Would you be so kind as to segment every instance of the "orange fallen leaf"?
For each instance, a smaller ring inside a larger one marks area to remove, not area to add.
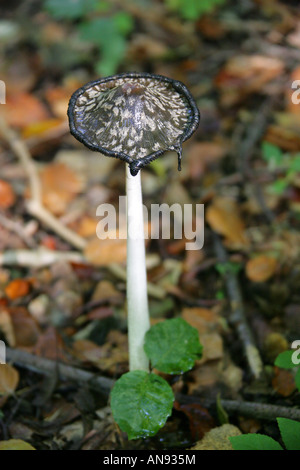
[[[206,219],[211,228],[226,238],[226,245],[245,246],[249,244],[245,233],[245,225],[240,215],[238,205],[233,199],[226,197],[222,198],[218,197],[213,200],[213,202],[206,211]]]
[[[52,118],[53,119],[47,119],[42,121],[31,123],[23,128],[22,132],[21,134],[24,139],[26,139],[34,137],[39,137],[56,128],[61,125],[62,121],[60,119],[56,119]]]
[[[284,70],[285,66],[283,61],[277,58],[269,57],[256,54],[252,55],[236,55],[230,59],[222,70],[218,74],[215,81],[216,84],[221,91],[221,104],[224,106],[230,106],[236,103],[242,98],[250,93],[262,91],[263,86],[279,76]]]
[[[287,397],[291,395],[294,391],[296,388],[296,386],[293,374],[290,371],[276,367],[274,369],[275,374],[272,380],[272,385],[275,391],[282,396]]]
[[[40,174],[41,184],[43,192],[42,196],[44,205],[53,213],[56,215],[60,215],[64,213],[68,205],[73,199],[78,194],[83,190],[83,181],[77,173],[63,163],[54,163],[47,166]]]
[[[85,238],[93,237],[96,233],[96,228],[98,223],[97,219],[93,217],[88,215],[84,215],[79,222],[76,230],[79,235]]]
[[[34,95],[24,92],[14,93],[7,96],[5,108],[5,113],[8,124],[16,127],[23,128],[29,124],[34,123],[45,120],[49,118],[49,114],[45,106]]]
[[[205,333],[209,331],[215,330],[219,328],[219,316],[211,309],[202,308],[198,307],[194,307],[190,308],[184,308],[182,312],[182,318],[188,322],[192,326],[198,330],[199,334]]]
[[[277,260],[273,257],[265,255],[259,255],[254,258],[249,260],[246,264],[246,274],[249,279],[254,282],[265,282],[275,274],[277,267]]]
[[[12,187],[9,183],[3,180],[0,180],[0,208],[3,209],[7,209],[9,208],[15,203],[16,197]]]
[[[87,244],[84,255],[89,262],[95,265],[102,266],[106,266],[113,263],[122,263],[126,261],[126,255],[127,251],[125,239],[111,239],[109,238],[102,240],[97,237],[93,237]]]
[[[45,93],[46,98],[49,103],[54,114],[58,117],[62,118],[66,118],[68,106],[68,104],[70,97],[70,92],[71,91],[66,88],[49,88]]]
[[[29,293],[31,285],[30,284],[27,280],[23,279],[15,279],[9,283],[5,288],[5,292],[8,297],[12,300],[22,297],[26,296]]]

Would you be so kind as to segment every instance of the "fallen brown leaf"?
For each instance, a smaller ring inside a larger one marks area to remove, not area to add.
[[[277,267],[277,260],[273,257],[265,255],[259,255],[254,258],[249,260],[246,264],[246,274],[249,279],[254,282],[264,282],[271,278],[275,274]]]
[[[3,209],[7,209],[14,205],[14,204],[16,200],[16,196],[12,187],[9,183],[3,180],[0,180],[0,208]]]
[[[241,217],[238,205],[233,199],[226,197],[216,197],[206,211],[206,220],[213,230],[226,237],[226,244],[237,246],[248,246],[248,241],[245,232],[245,224]]]
[[[19,372],[12,366],[8,364],[2,364],[0,367],[0,407],[2,407],[10,396],[14,393],[19,383]]]
[[[126,255],[127,251],[126,246],[126,239],[108,239],[102,240],[97,237],[93,237],[88,243],[85,249],[84,255],[89,262],[95,265],[100,266],[106,266],[113,263],[122,263],[126,261]]]
[[[5,288],[5,292],[8,297],[12,300],[14,300],[18,298],[26,296],[30,291],[31,285],[27,280],[23,279],[13,279]]]
[[[22,92],[18,93],[9,94],[7,97],[5,109],[5,114],[8,124],[15,127],[24,128],[30,124],[45,120],[49,118],[49,114],[45,106],[33,95],[26,92]]]

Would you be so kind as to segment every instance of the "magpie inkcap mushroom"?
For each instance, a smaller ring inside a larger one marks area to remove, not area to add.
[[[131,174],[135,176],[141,168],[168,151],[176,151],[178,156],[178,170],[181,170],[182,143],[192,135],[198,126],[200,119],[200,114],[192,95],[183,83],[160,75],[130,72],[112,76],[89,82],[74,92],[69,102],[68,113],[70,129],[72,135],[90,149],[101,153],[107,156],[115,157],[125,161],[129,164]]]

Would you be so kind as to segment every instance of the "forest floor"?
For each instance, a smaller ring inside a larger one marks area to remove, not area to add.
[[[117,17],[125,34],[118,39],[125,48],[119,63],[111,63],[110,41],[99,38],[99,47],[94,47],[90,14],[67,18],[68,0],[59,3],[66,10],[56,15],[38,1],[20,2],[15,0],[2,10],[0,25],[1,80],[6,84],[6,104],[1,104],[0,129],[0,338],[7,346],[7,366],[0,366],[0,442],[18,438],[41,450],[76,449],[124,450],[133,449],[190,449],[211,430],[228,422],[244,433],[262,433],[281,441],[276,419],[279,415],[300,421],[300,386],[293,369],[286,370],[273,364],[280,353],[291,349],[292,342],[300,339],[300,105],[291,83],[300,79],[300,10],[297,2],[263,1],[228,2],[196,19],[184,19],[167,8],[167,2],[110,2],[107,13],[99,12],[99,16]],[[97,239],[97,207],[106,202],[118,208],[125,191],[125,163],[90,151],[70,135],[66,113],[70,95],[79,87],[103,73],[134,71],[163,74],[186,83],[196,100],[201,114],[200,127],[183,146],[182,172],[177,171],[177,155],[170,153],[142,170],[144,202],[148,209],[153,204],[205,204],[204,246],[200,249],[186,250],[187,239],[146,240],[151,323],[180,316],[198,329],[204,355],[191,371],[181,376],[163,376],[173,388],[176,399],[171,417],[155,437],[130,442],[113,421],[109,405],[109,391],[115,380],[128,370],[126,307],[126,239]]]

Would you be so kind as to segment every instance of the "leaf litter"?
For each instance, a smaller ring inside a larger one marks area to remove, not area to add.
[[[10,128],[18,132],[29,150],[41,184],[43,206],[82,240],[80,257],[66,262],[61,255],[75,252],[72,243],[26,210],[30,189],[24,168],[4,140],[0,144],[0,337],[9,347],[41,359],[60,360],[79,373],[90,372],[92,379],[85,383],[59,376],[53,371],[49,377],[43,377],[38,366],[0,365],[0,391],[1,425],[0,449],[170,449],[195,448],[228,448],[227,432],[257,431],[276,434],[276,428],[255,413],[251,417],[241,411],[237,404],[250,401],[258,405],[282,405],[296,410],[300,402],[293,372],[274,367],[275,354],[290,348],[292,340],[299,339],[299,168],[272,165],[264,157],[265,142],[285,161],[292,162],[300,150],[299,129],[299,104],[292,102],[291,82],[299,79],[299,8],[290,2],[253,1],[238,5],[228,1],[204,14],[187,18],[180,9],[169,15],[168,2],[151,1],[151,16],[141,5],[131,10],[127,1],[121,8],[136,22],[130,36],[123,36],[124,55],[114,72],[145,69],[181,80],[191,88],[201,112],[201,124],[194,137],[185,147],[181,174],[172,152],[142,171],[146,207],[154,203],[205,204],[205,240],[202,250],[185,250],[186,239],[147,240],[149,300],[152,325],[166,318],[182,317],[197,329],[204,347],[202,359],[196,362],[194,369],[176,380],[166,377],[176,394],[176,405],[167,424],[155,437],[131,443],[117,432],[108,406],[107,392],[95,385],[97,376],[116,379],[128,370],[125,294],[126,290],[126,240],[99,240],[96,236],[97,223],[96,208],[101,203],[119,204],[119,196],[124,194],[124,166],[119,162],[87,151],[69,134],[66,113],[68,100],[74,89],[99,76],[99,65],[94,63],[98,49],[83,41],[72,22],[58,20],[41,6],[22,13],[33,27],[28,31],[18,19],[19,6],[4,9],[3,21],[8,18],[21,34],[3,39],[3,79],[7,85],[7,103],[1,109]],[[232,313],[242,306],[263,363],[263,376],[257,381],[251,375]],[[221,422],[217,410],[218,396],[235,404],[236,408],[227,413],[230,424]],[[32,262],[39,247],[60,259],[37,266]],[[100,70],[116,67],[105,50]],[[227,261],[221,260],[216,247],[220,243],[226,249]],[[27,250],[29,262],[24,268],[21,250]],[[110,46],[101,38],[100,49]]]

